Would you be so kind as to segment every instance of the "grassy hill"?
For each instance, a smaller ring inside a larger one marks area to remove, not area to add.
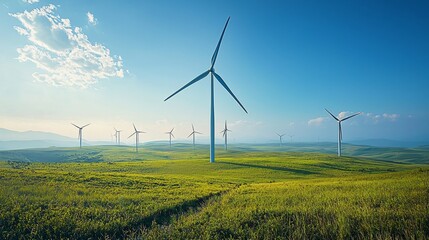
[[[386,161],[364,157],[345,157],[339,158],[332,154],[305,152],[274,151],[275,146],[234,146],[227,153],[219,146],[216,164],[208,163],[208,145],[198,145],[195,151],[188,144],[174,145],[174,150],[162,144],[145,145],[137,155],[132,147],[124,146],[119,147],[105,146],[78,149],[54,148],[0,152],[0,239],[28,238],[35,239],[64,238],[127,238],[164,239],[285,238],[384,238],[429,238],[429,168],[427,164],[418,164]],[[28,163],[9,161],[13,158],[26,159]]]
[[[195,151],[191,144],[179,143],[173,144],[171,150],[167,143],[147,143],[140,146],[139,154],[135,154],[135,149],[131,146],[101,146],[85,147],[81,149],[75,148],[61,148],[53,147],[49,148],[31,149],[0,151],[0,159],[4,160],[38,162],[90,162],[113,161],[148,160],[160,160],[194,158],[203,158],[208,156],[209,150],[209,145],[196,145]],[[343,156],[349,156],[362,157],[395,162],[425,164],[429,162],[429,148],[425,146],[414,148],[375,147],[345,144],[343,150]],[[336,154],[337,148],[336,144],[332,143],[291,143],[280,146],[277,144],[231,144],[227,153],[221,144],[217,146],[216,154],[220,156],[231,156],[251,152],[295,152]]]

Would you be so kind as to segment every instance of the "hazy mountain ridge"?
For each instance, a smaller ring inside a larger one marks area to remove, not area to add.
[[[69,141],[73,141],[76,139],[68,137],[62,135],[49,132],[37,131],[22,131],[24,132],[10,130],[2,128],[0,128],[0,141],[29,141],[42,140]]]
[[[78,146],[78,142],[77,138],[71,138],[58,134],[49,132],[37,131],[16,131],[0,128],[0,150],[8,150],[34,148],[61,147],[74,147]],[[401,141],[386,139],[368,139],[364,140],[360,140],[348,141],[343,144],[348,144],[371,147],[389,147],[429,149],[429,142],[421,141]],[[332,142],[285,142],[284,145],[289,146],[302,147],[296,150],[306,152],[310,147],[313,152],[314,147],[329,148],[328,153],[332,153],[336,152],[336,143]],[[98,145],[110,145],[114,144],[113,141],[87,141],[83,140],[83,146]],[[246,145],[271,145],[276,146],[277,142],[272,142],[270,143],[235,143],[233,144]],[[167,143],[169,142],[165,140],[158,140],[141,143],[149,145],[153,144],[155,145]],[[187,141],[179,140],[175,140],[173,144],[182,143],[190,143]],[[216,145],[222,145],[219,141]],[[201,143],[206,144],[203,140]]]

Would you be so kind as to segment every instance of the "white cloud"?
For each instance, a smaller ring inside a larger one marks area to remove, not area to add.
[[[326,117],[317,117],[319,118],[312,119],[308,121],[308,125],[311,126],[320,126],[326,119]]]
[[[352,115],[352,113],[348,111],[343,111],[338,114],[338,118],[341,119],[346,117],[350,115]]]
[[[395,121],[401,116],[398,114],[390,114],[384,113],[382,116],[386,119],[390,120],[391,121]]]
[[[89,23],[95,26],[98,22],[98,21],[91,12],[87,12],[87,16],[88,20]]]
[[[20,35],[27,36],[29,35],[28,31],[20,27],[16,26],[14,26],[14,28]]]
[[[368,120],[373,123],[378,123],[384,121],[389,121],[393,122],[399,119],[400,118],[400,114],[392,113],[393,114],[385,113],[381,114],[371,113],[363,113],[362,115]]]
[[[21,62],[33,62],[40,71],[33,73],[33,77],[39,81],[48,83],[57,86],[76,86],[84,88],[96,83],[101,79],[114,77],[123,78],[124,74],[122,59],[119,55],[112,57],[109,49],[102,45],[97,43],[91,43],[80,27],[72,27],[71,23],[69,19],[64,19],[55,13],[57,7],[51,4],[40,8],[9,15],[18,19],[21,23],[23,27],[15,27],[18,33],[28,38],[30,44],[16,50],[19,52],[18,60]]]
[[[38,0],[23,0],[23,2],[30,4],[37,3],[40,1]]]

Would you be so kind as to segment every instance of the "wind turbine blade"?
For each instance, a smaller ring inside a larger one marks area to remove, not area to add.
[[[230,17],[228,17],[228,18],[225,25],[220,38],[213,55],[211,60],[212,66],[213,67],[216,61],[216,60],[220,46],[226,29],[230,19]]]
[[[87,124],[83,126],[82,125],[82,129],[89,125],[91,125],[89,124],[91,123]]]
[[[135,132],[128,137],[129,138],[130,138],[138,132]]]
[[[193,123],[192,125],[192,129],[194,133],[195,132]]]
[[[78,128],[81,128],[76,125],[72,123],[71,122],[72,125]]]
[[[208,75],[210,71],[211,70],[207,70],[207,71],[198,76],[194,79],[192,80],[184,86],[165,99],[164,101],[166,101],[184,89],[196,82],[202,79]]]
[[[170,132],[172,133],[174,131],[174,127]]]
[[[133,122],[133,126],[135,130],[136,133],[137,131],[137,130]]]
[[[172,132],[171,135],[174,139],[175,137]]]
[[[361,112],[354,114],[341,120],[342,121],[344,121],[358,115],[362,113],[359,113]]]
[[[240,102],[229,88],[222,78],[216,73],[213,70],[212,72],[216,78],[224,87],[231,95],[237,102],[242,108],[246,113],[248,113],[246,109],[244,107]]]
[[[281,136],[281,135],[277,133],[276,133],[280,138]]]
[[[117,132],[119,131],[115,128],[113,129]]]
[[[194,134],[194,132],[193,132],[186,138],[188,138]]]
[[[203,134],[200,132],[195,131],[194,133],[199,134]]]
[[[325,108],[325,109],[332,117],[338,121],[341,121],[336,117],[330,112]]]

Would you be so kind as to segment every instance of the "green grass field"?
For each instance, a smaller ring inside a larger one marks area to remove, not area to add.
[[[172,150],[164,145],[154,144],[142,147],[138,155],[129,147],[102,146],[79,149],[63,148],[32,149],[0,152],[0,239],[104,238],[159,239],[286,239],[319,238],[330,239],[429,239],[429,166],[421,160],[388,161],[366,157],[345,157],[339,158],[332,154],[278,151],[272,146],[236,147],[226,152],[219,147],[215,164],[208,163],[208,146],[200,145],[194,152],[189,144],[175,144]]]

